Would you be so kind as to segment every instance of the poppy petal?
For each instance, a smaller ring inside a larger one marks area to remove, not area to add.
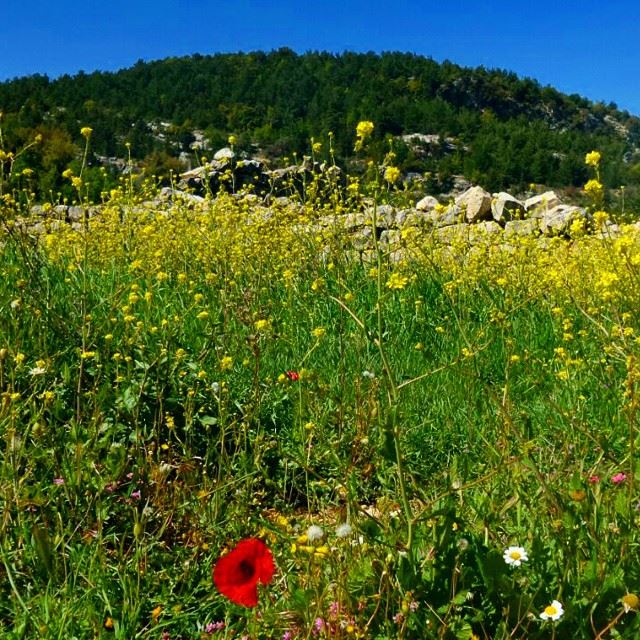
[[[221,593],[232,601],[243,606],[252,607],[256,606],[258,602],[257,583],[268,584],[274,576],[275,566],[272,554],[268,547],[260,540],[252,538],[242,541],[230,552],[219,559],[213,571],[213,579],[217,588]]]

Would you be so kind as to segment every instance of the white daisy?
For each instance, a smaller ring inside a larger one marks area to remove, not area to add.
[[[507,564],[513,566],[518,567],[524,562],[528,561],[528,556],[526,551],[523,547],[515,546],[511,546],[505,550],[503,556],[504,559]]]
[[[559,601],[555,600],[549,605],[548,605],[540,615],[540,619],[547,620],[557,621],[562,616],[564,612],[562,604]]]

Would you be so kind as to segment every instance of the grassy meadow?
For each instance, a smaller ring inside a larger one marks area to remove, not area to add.
[[[303,199],[264,206],[252,196],[148,204],[129,179],[106,197],[100,214],[74,227],[48,219],[49,231],[36,237],[20,232],[18,207],[9,195],[3,198],[0,264],[0,637],[5,638],[221,639],[567,639],[639,638],[640,518],[638,410],[640,405],[640,230],[627,224],[616,237],[575,229],[573,240],[493,237],[442,245],[427,227],[407,227],[393,252],[373,238],[369,252],[357,252],[338,221],[341,214],[361,208],[364,195],[379,203],[399,194],[396,174],[389,167],[343,189],[317,178]],[[248,537],[261,539],[273,553],[276,569],[270,584],[260,585],[258,607],[236,605],[215,588],[211,575],[218,558]],[[358,130],[359,153],[366,154],[366,127]],[[69,176],[83,199],[82,176]],[[317,225],[333,215],[337,224]]]

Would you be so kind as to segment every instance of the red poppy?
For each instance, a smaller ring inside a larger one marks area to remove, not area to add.
[[[275,570],[275,566],[272,554],[268,547],[261,541],[253,538],[240,541],[234,549],[219,559],[213,571],[213,579],[217,589],[234,603],[249,607],[255,607],[258,603],[258,583],[266,585],[272,580]]]
[[[286,372],[286,376],[292,381],[297,381],[300,379],[300,375],[298,372],[291,370],[287,371]]]

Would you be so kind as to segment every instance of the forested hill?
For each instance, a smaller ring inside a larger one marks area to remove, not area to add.
[[[50,79],[42,74],[0,83],[0,107],[5,147],[19,148],[40,133],[43,142],[19,158],[38,173],[40,189],[57,189],[60,172],[81,153],[84,141],[79,132],[81,126],[91,126],[93,160],[127,156],[126,141],[134,158],[158,169],[182,155],[183,162],[226,144],[228,134],[237,135],[240,147],[273,156],[309,152],[310,138],[326,141],[327,132],[333,131],[336,151],[343,160],[352,155],[355,124],[362,119],[374,121],[378,152],[385,152],[388,136],[395,136],[399,163],[405,171],[436,172],[442,177],[458,173],[493,190],[536,182],[552,186],[582,185],[586,177],[584,153],[596,147],[603,153],[604,181],[610,186],[637,184],[640,180],[640,120],[610,104],[594,103],[575,95],[570,96],[509,72],[466,68],[406,53],[362,54],[308,53],[300,56],[286,48],[268,53],[197,55],[138,64],[115,73],[99,72]],[[415,133],[428,134],[430,142],[421,148],[403,142],[400,136]]]

